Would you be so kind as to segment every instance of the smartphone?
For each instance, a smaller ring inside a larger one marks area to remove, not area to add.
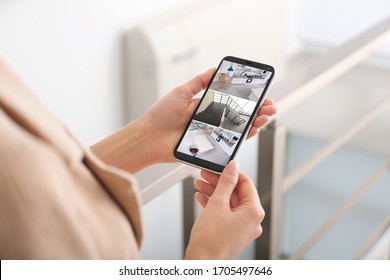
[[[177,160],[196,167],[209,170],[216,173],[221,173],[224,168],[236,155],[240,146],[245,139],[260,107],[265,99],[275,73],[274,68],[269,65],[227,55],[220,63],[177,145],[174,150],[174,154]]]

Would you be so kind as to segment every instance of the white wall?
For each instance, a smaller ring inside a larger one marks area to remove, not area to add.
[[[321,0],[293,0],[296,4],[297,34],[301,40],[307,43],[317,44],[326,47],[334,47],[352,38],[379,21],[384,19],[390,16],[390,1],[386,0],[329,0],[325,1]],[[382,55],[390,56],[390,41],[379,53]]]
[[[122,106],[121,102],[123,93],[121,65],[122,57],[122,35],[134,25],[157,14],[194,0],[137,1],[133,0],[98,0],[94,1],[78,0],[6,0],[0,2],[0,53],[35,91],[50,108],[84,141],[88,144],[92,144],[122,126]]]

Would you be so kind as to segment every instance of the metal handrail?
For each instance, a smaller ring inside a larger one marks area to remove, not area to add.
[[[372,121],[385,109],[390,105],[390,96],[382,100],[373,108],[357,121],[356,121],[354,125],[348,129],[338,137],[330,142],[324,147],[312,156],[288,175],[284,180],[282,189],[284,194],[285,193],[295,186],[296,183],[320,163],[353,137],[355,135],[365,127]]]
[[[359,35],[345,43],[341,46],[334,49],[307,68],[301,69],[289,74],[287,79],[282,82],[275,85],[272,90],[272,95],[276,102],[279,114],[282,114],[308,98],[319,90],[339,77],[360,63],[365,59],[369,57],[390,38],[390,16]]]
[[[176,183],[180,182],[191,176],[200,172],[195,168],[188,165],[180,164],[181,165],[173,164],[167,168],[162,172],[158,173],[152,168],[144,173],[142,177],[158,176],[159,177],[146,186],[141,187],[141,192],[142,201],[144,205],[146,204],[167,190]]]
[[[316,232],[310,237],[306,241],[294,254],[290,255],[290,259],[299,259],[303,257],[305,253],[311,249],[341,218],[348,213],[350,209],[357,204],[370,189],[389,171],[390,167],[390,159],[389,159],[359,188],[330,216],[326,222],[322,224]]]
[[[263,150],[261,156],[270,159],[272,164],[270,179],[262,178],[260,170],[258,176],[262,183],[262,192],[273,196],[272,200],[267,200],[265,206],[269,212],[268,218],[263,226],[267,231],[265,235],[268,242],[262,241],[257,243],[261,244],[255,248],[258,257],[276,259],[280,256],[279,232],[281,228],[282,196],[299,180],[323,160],[339,148],[364,127],[389,105],[389,99],[385,99],[385,103],[379,104],[360,119],[349,129],[327,145],[295,170],[286,179],[283,171],[285,163],[280,161],[277,149],[286,149],[280,146],[280,131],[284,126],[276,121],[270,132],[264,134],[266,139],[262,139],[263,144],[271,140],[271,144],[266,147],[271,151]],[[390,17],[389,17],[355,38],[321,58],[317,64],[312,67],[291,73],[286,81],[277,85],[272,89],[280,115],[314,94],[318,90],[358,64],[374,52],[390,35]],[[269,173],[268,166],[265,171]],[[278,119],[275,115],[272,119]],[[276,161],[278,166],[274,166]]]
[[[367,254],[372,247],[380,238],[386,231],[390,229],[390,216],[388,216],[384,221],[373,233],[367,240],[363,245],[357,252],[353,258],[354,259],[356,260],[361,259]]]

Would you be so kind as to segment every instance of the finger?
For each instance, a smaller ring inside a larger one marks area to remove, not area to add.
[[[264,126],[264,125],[268,123],[269,119],[269,116],[267,115],[260,115],[262,116],[257,117],[253,123],[253,128],[260,128]]]
[[[233,160],[225,167],[218,181],[218,183],[215,190],[213,196],[209,199],[214,199],[214,198],[223,203],[227,203],[230,207],[230,199],[234,189],[236,187],[238,180],[239,174],[239,170],[237,161]]]
[[[200,100],[200,98],[193,98],[192,101],[193,101],[195,106],[197,106],[199,104]]]
[[[206,207],[206,206],[208,202],[208,198],[206,196],[199,192],[198,191],[195,195],[195,197],[197,201],[203,208]]]
[[[200,174],[203,179],[204,179],[212,185],[215,186],[217,185],[220,175],[214,173],[206,170],[201,170]]]
[[[269,105],[265,106],[263,105],[260,109],[258,113],[258,115],[266,115],[271,116],[277,113],[277,108],[273,105]]]
[[[273,105],[274,103],[274,101],[272,99],[268,98],[266,98],[263,103],[262,106]]]
[[[205,89],[210,81],[216,70],[215,68],[212,68],[207,71],[193,78],[179,88],[180,91],[187,93],[191,95],[191,97],[195,95],[201,91],[201,90]]]
[[[258,134],[260,130],[260,128],[254,127],[252,127],[249,132],[246,139],[250,139],[251,138]]]
[[[215,187],[209,183],[202,180],[197,179],[194,183],[196,189],[207,196],[208,197],[209,197],[214,193]]]
[[[240,202],[238,194],[237,188],[235,188],[232,194],[230,202],[231,206],[232,209],[233,207],[233,209],[239,206],[239,202]]]
[[[241,172],[238,181],[237,194],[240,199],[240,204],[247,203],[253,203],[260,207],[261,206],[259,196],[255,187],[252,181],[248,176]]]
[[[211,197],[213,194],[215,190],[215,186],[214,186],[209,183],[202,180],[197,179],[194,183],[196,189],[200,192],[207,198]],[[236,189],[235,188],[232,194],[230,203],[232,208],[236,208],[239,204],[239,199],[238,194]]]
[[[253,124],[253,125],[249,131],[246,139],[250,139],[252,137],[256,135],[260,132],[260,128],[266,125],[269,121],[269,117],[266,115],[262,115],[258,117],[257,117]]]
[[[257,224],[260,224],[263,220],[265,216],[265,212],[260,202],[259,196],[253,182],[249,181],[246,182],[241,184],[240,183],[238,188],[237,189],[239,194],[240,200],[239,205],[235,208],[239,207],[243,207],[249,209],[251,209],[251,212],[257,215],[252,217]]]

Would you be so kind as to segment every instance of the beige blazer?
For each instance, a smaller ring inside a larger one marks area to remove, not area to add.
[[[138,258],[142,235],[142,227],[140,213],[140,202],[135,181],[130,174],[101,162],[87,147],[79,143],[59,120],[41,104],[31,91],[9,68],[0,57],[0,259],[121,259]]]

